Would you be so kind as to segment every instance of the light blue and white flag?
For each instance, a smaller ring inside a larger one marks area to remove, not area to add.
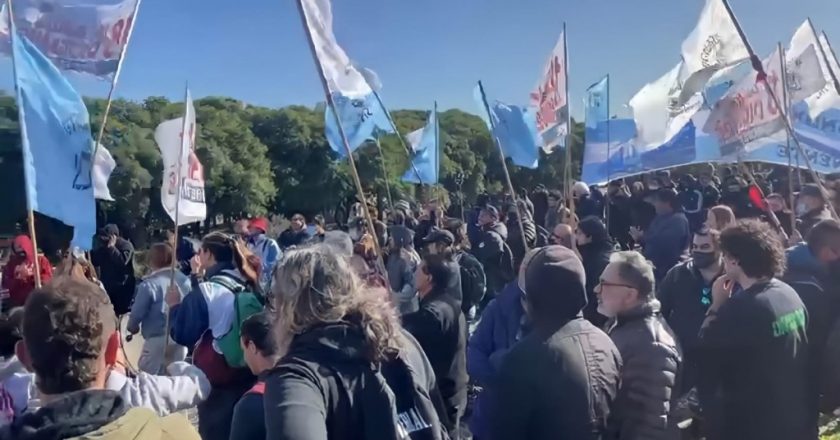
[[[12,39],[12,47],[15,64],[15,79],[21,129],[23,159],[28,208],[57,219],[74,228],[73,245],[85,250],[90,250],[96,227],[94,193],[91,169],[92,165],[93,145],[89,122],[89,115],[82,99],[51,61],[45,56],[25,37],[15,35]]]
[[[439,127],[437,113],[437,105],[429,115],[426,125],[422,128],[410,133],[406,136],[411,148],[415,152],[411,160],[412,163],[402,177],[402,181],[410,183],[429,185],[437,184],[439,177],[440,148],[439,143]]]
[[[390,128],[385,111],[379,104],[371,87],[365,77],[353,63],[337,42],[333,32],[331,4],[329,0],[301,0],[308,31],[314,43],[316,55],[326,77],[330,94],[336,108],[337,115],[345,132],[351,152],[372,137],[377,128],[388,131]],[[331,148],[343,157],[347,155],[334,112],[328,105],[325,114],[326,137]]]
[[[609,119],[609,74],[598,82],[594,84],[587,89],[586,108],[586,117],[585,124],[587,129],[597,127],[598,123]]]
[[[541,143],[537,128],[537,118],[534,113],[523,107],[514,105],[509,105],[496,100],[491,106],[482,92],[481,87],[477,85],[474,91],[474,98],[480,110],[481,117],[499,144],[506,158],[510,158],[515,165],[531,169],[537,168],[539,161],[539,151]]]
[[[820,39],[816,34],[810,19],[806,19],[794,33],[784,57],[789,60],[798,57],[810,48],[814,48],[819,62],[819,68],[825,79],[824,87],[819,91],[803,99],[808,105],[810,118],[816,118],[823,112],[831,108],[840,108],[840,94],[835,88],[832,74],[833,58],[828,60],[828,54],[830,47],[827,40]],[[796,103],[796,99],[790,99],[790,103]],[[834,75],[840,75],[840,71],[835,71]]]

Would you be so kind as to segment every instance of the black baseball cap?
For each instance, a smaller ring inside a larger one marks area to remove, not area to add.
[[[452,233],[444,229],[435,229],[427,235],[423,240],[424,244],[438,243],[442,243],[448,246],[453,245],[455,241],[454,236]]]

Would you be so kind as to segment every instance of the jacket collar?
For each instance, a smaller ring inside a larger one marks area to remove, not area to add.
[[[15,421],[11,428],[13,438],[24,440],[54,440],[77,437],[97,430],[123,416],[130,409],[118,392],[107,390],[84,390],[66,394],[58,399],[49,403],[36,411],[24,414]]]
[[[658,314],[660,310],[660,305],[659,301],[655,299],[652,299],[623,312],[619,313],[615,320],[615,327],[617,327],[633,321],[640,320]]]

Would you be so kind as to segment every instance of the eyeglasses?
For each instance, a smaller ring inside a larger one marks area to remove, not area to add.
[[[598,285],[601,287],[624,287],[633,289],[637,289],[635,288],[637,287],[626,284],[616,283],[611,283],[600,279]]]

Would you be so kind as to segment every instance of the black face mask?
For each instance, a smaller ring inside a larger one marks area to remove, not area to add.
[[[692,254],[693,261],[695,266],[700,269],[704,269],[709,267],[719,261],[719,256],[715,253],[710,253],[693,251]]]

